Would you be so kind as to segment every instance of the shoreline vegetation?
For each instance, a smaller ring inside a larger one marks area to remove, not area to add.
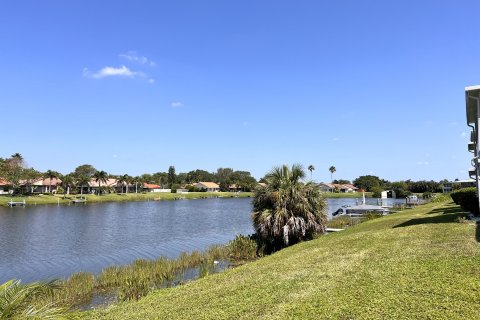
[[[386,318],[407,319],[411,318],[474,319],[478,316],[477,307],[480,303],[480,271],[477,267],[480,263],[480,227],[462,218],[467,214],[444,196],[438,201],[355,225],[343,231],[285,248],[273,254],[219,274],[213,274],[177,287],[155,291],[140,300],[113,304],[106,308],[75,314],[86,319],[156,319],[160,318],[183,319],[213,318],[217,319],[292,318],[312,319],[321,316],[328,318],[382,319]]]
[[[34,300],[36,306],[52,305],[58,308],[76,310],[87,310],[92,308],[105,307],[112,303],[116,303],[124,301],[138,300],[154,290],[161,290],[182,285],[188,282],[241,265],[249,261],[257,259],[257,247],[255,241],[246,236],[238,235],[226,245],[215,245],[202,252],[196,251],[188,253],[184,252],[174,259],[169,259],[162,257],[152,260],[138,259],[127,265],[112,265],[105,268],[98,274],[87,272],[79,272],[72,274],[69,278],[55,280],[55,284],[59,289],[49,296]]]
[[[7,206],[9,201],[16,201],[21,202],[25,200],[27,206],[42,205],[46,204],[55,205],[59,204],[66,205],[73,205],[73,200],[82,197],[86,197],[86,204],[90,203],[113,202],[155,201],[168,200],[196,199],[213,198],[249,198],[253,197],[253,192],[192,192],[180,194],[174,193],[158,193],[150,192],[148,193],[117,193],[98,195],[84,194],[82,195],[78,194],[60,195],[44,194],[38,195],[20,196],[0,195],[0,206]],[[361,198],[363,193],[338,193],[328,192],[322,194],[327,198]],[[366,197],[371,197],[371,193],[365,193]],[[75,205],[85,205],[83,203]]]

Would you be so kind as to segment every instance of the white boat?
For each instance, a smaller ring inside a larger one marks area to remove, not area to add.
[[[336,211],[331,214],[334,216],[341,215],[353,217],[360,217],[367,213],[372,213],[370,212],[379,213],[385,215],[389,214],[389,208],[385,206],[375,205],[370,205],[366,204],[365,198],[365,194],[363,194],[362,203],[358,205],[352,206],[342,206]]]

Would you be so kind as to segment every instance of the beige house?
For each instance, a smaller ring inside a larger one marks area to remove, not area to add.
[[[35,193],[55,193],[57,192],[57,188],[61,185],[62,181],[60,179],[56,178],[50,179],[51,178],[47,178],[43,179],[40,179],[30,184],[30,188],[31,188],[30,192]],[[26,185],[26,181],[22,181],[22,185]]]
[[[319,186],[322,191],[327,192],[334,192],[337,190],[341,193],[354,193],[358,191],[358,188],[351,184],[340,184],[324,183],[320,183]]]
[[[208,192],[219,192],[220,190],[220,186],[217,184],[213,182],[199,182],[195,184],[194,183],[194,187]]]

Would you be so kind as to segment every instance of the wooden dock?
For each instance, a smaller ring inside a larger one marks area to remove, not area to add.
[[[26,204],[25,200],[21,201],[15,201],[11,200],[10,202],[7,202],[7,204],[9,207],[13,207],[22,206],[22,207],[26,206]]]

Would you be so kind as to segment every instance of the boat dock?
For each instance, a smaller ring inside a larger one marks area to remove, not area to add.
[[[83,197],[79,198],[77,198],[72,200],[72,203],[86,203],[87,199]]]
[[[25,200],[21,201],[15,201],[11,200],[10,202],[7,202],[7,205],[10,207],[22,206],[22,207],[26,206],[26,204]]]

